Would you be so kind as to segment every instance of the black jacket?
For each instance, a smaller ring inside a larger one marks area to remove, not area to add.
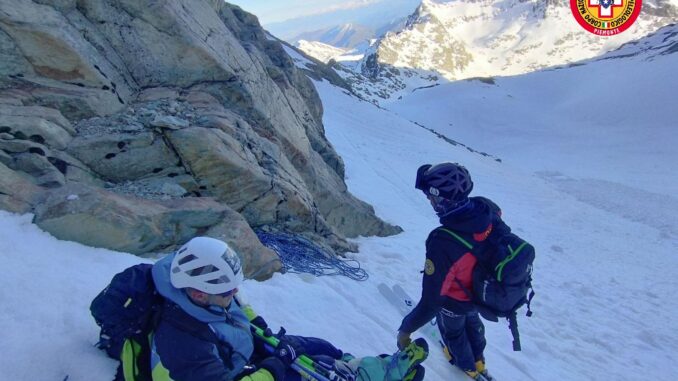
[[[440,219],[441,226],[433,230],[429,235],[426,241],[426,259],[422,284],[422,296],[416,307],[403,319],[399,330],[410,333],[415,331],[432,319],[443,308],[456,313],[467,313],[474,309],[468,294],[472,286],[472,271],[476,261],[469,248],[465,247],[460,241],[440,228],[454,232],[475,247],[479,246],[486,239],[490,232],[496,229],[510,229],[501,219],[501,211],[495,203],[488,199],[481,197],[472,197],[469,205],[464,209]]]

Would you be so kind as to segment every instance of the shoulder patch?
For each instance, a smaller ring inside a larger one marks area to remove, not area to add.
[[[424,270],[426,275],[431,275],[434,273],[435,269],[433,262],[429,259],[426,259],[425,265],[425,269]]]

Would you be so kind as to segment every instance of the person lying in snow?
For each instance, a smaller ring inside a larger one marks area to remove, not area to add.
[[[115,276],[110,284],[92,302],[91,311],[101,329],[99,347],[122,362],[115,380],[192,381],[284,381],[306,379],[310,380],[419,381],[423,379],[424,369],[420,364],[428,355],[428,347],[423,338],[413,342],[391,356],[382,355],[373,357],[355,358],[322,339],[288,335],[283,330],[274,336],[262,317],[256,315],[251,307],[239,300],[237,295],[243,276],[239,257],[225,242],[206,237],[195,237],[176,252],[165,257],[153,265],[144,264],[134,266]]]

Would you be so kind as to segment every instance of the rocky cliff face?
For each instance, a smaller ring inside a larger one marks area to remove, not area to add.
[[[400,230],[377,219],[371,207],[349,194],[343,180],[343,162],[323,135],[321,102],[311,82],[298,70],[278,42],[267,38],[255,17],[220,0],[183,1],[95,0],[4,0],[0,6],[0,208],[20,212],[35,212],[35,222],[57,237],[135,253],[170,249],[199,233],[223,237],[240,249],[246,260],[246,273],[266,276],[280,267],[273,254],[259,243],[250,227],[279,229],[307,235],[319,243],[340,252],[353,249],[344,238],[362,235],[390,235]]]

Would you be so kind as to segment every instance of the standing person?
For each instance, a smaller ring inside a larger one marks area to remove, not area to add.
[[[481,197],[468,197],[474,187],[468,170],[459,164],[446,162],[435,165],[423,165],[418,169],[415,188],[423,191],[430,202],[442,225],[431,232],[426,241],[426,258],[423,275],[421,299],[416,306],[403,320],[400,326],[397,339],[398,347],[402,348],[409,343],[411,334],[435,317],[444,342],[446,354],[451,364],[458,367],[475,380],[494,380],[487,372],[483,353],[486,343],[483,324],[471,299],[473,269],[477,261],[474,255],[452,235],[456,234],[470,242],[482,243],[492,231],[510,230],[502,221],[500,208],[489,199]]]

